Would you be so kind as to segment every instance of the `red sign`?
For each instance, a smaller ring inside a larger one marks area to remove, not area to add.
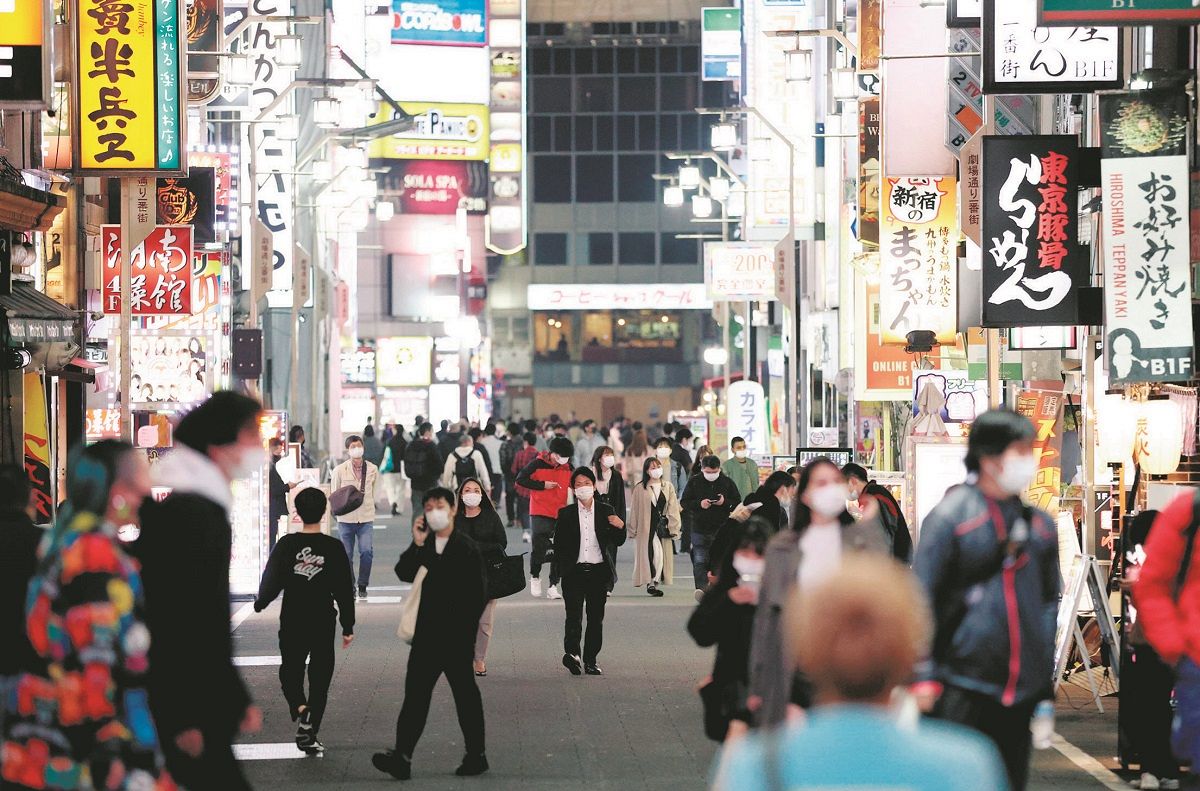
[[[388,178],[398,181],[402,214],[415,214],[454,215],[461,206],[469,212],[478,212],[486,209],[486,170],[481,164],[459,161],[415,160],[396,162]]]
[[[134,249],[131,258],[132,287],[131,294],[132,316],[162,315],[192,315],[192,284],[193,228],[186,225],[157,226],[140,246]],[[101,249],[103,272],[103,309],[105,313],[120,313],[122,306],[122,290],[120,279],[120,225],[103,225],[101,229]]]

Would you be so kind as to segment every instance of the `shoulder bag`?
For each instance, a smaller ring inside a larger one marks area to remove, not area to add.
[[[397,631],[397,636],[410,645],[413,641],[415,636],[424,580],[427,574],[427,568],[423,565],[417,570],[409,595],[403,598],[401,619]]]
[[[492,600],[507,597],[523,591],[526,585],[526,578],[524,567],[524,554],[516,556],[502,556],[491,559],[485,559],[487,599]]]
[[[336,516],[342,516],[353,512],[362,507],[365,495],[365,483],[367,471],[367,462],[363,461],[360,486],[349,485],[338,488],[329,496],[331,512]]]

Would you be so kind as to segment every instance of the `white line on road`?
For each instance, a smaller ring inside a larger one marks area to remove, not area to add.
[[[1053,740],[1053,747],[1065,757],[1104,786],[1112,791],[1126,791],[1130,787],[1118,776],[1093,757],[1055,733]]]
[[[241,761],[258,760],[287,760],[304,759],[309,757],[297,747],[293,741],[284,743],[246,743],[233,745],[234,754],[236,759]]]
[[[411,589],[411,584],[402,584],[400,585],[392,585],[370,586],[368,590],[369,593],[392,591],[405,591]]]
[[[276,666],[282,664],[282,657],[278,655],[270,656],[242,656],[234,657],[234,665],[240,667]]]
[[[247,602],[234,613],[231,618],[231,632],[236,630],[250,615],[254,614],[253,602]]]

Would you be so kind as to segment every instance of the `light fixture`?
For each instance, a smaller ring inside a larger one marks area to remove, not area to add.
[[[859,95],[856,70],[849,68],[834,68],[831,74],[831,79],[833,95],[836,100],[846,102],[858,100]]]
[[[713,177],[708,181],[709,193],[713,199],[724,202],[728,199],[732,185],[729,179],[724,177]]]
[[[375,212],[377,220],[381,222],[385,222],[393,218],[395,214],[395,204],[389,201],[381,201],[376,204]]]
[[[617,325],[623,327],[626,325],[626,320],[623,318],[621,318],[617,320]]]
[[[274,57],[275,64],[279,67],[285,69],[298,69],[302,62],[301,37],[296,34],[275,36],[276,45]]]
[[[725,151],[730,150],[736,147],[738,140],[738,129],[736,123],[723,119],[711,127],[710,138],[711,148],[716,151]]]
[[[338,161],[342,163],[345,167],[367,168],[369,163],[368,151],[365,146],[347,146],[339,148]]]
[[[785,78],[787,82],[808,81],[812,79],[812,68],[813,54],[811,50],[801,49],[785,51]]]
[[[224,58],[225,66],[225,81],[232,86],[249,86],[253,84],[253,65],[249,55],[234,53],[228,55]]]
[[[698,189],[701,181],[700,167],[692,164],[688,161],[679,168],[679,186],[685,190]]]
[[[684,202],[684,192],[681,186],[671,185],[664,188],[663,195],[663,202],[666,207],[674,208],[678,208],[682,206]]]
[[[670,318],[666,315],[662,315],[660,319],[662,323],[668,323]]]
[[[704,350],[703,357],[705,363],[718,367],[726,365],[728,361],[728,355],[726,351],[723,347],[709,347]]]
[[[341,102],[334,97],[325,96],[316,98],[313,102],[313,123],[317,126],[323,128],[336,128],[340,123],[340,116]]]
[[[296,141],[299,137],[299,120],[297,115],[280,115],[275,120],[275,134],[278,139],[284,141]]]
[[[693,195],[691,201],[692,215],[696,218],[707,218],[712,216],[713,212],[713,202],[710,197],[701,195]]]
[[[1155,398],[1139,404],[1134,443],[1134,459],[1144,472],[1153,475],[1165,475],[1175,472],[1179,467],[1183,444],[1182,410],[1179,404],[1167,398]]]

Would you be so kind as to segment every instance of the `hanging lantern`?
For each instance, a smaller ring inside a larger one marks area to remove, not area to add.
[[[1134,439],[1137,428],[1138,413],[1137,404],[1126,400],[1120,394],[1103,394],[1096,397],[1096,434],[1098,438],[1097,464],[1119,463],[1128,465],[1131,461]]]
[[[1134,446],[1135,460],[1146,474],[1165,475],[1175,472],[1178,468],[1183,447],[1182,412],[1178,404],[1168,399],[1154,399],[1139,405]]]

